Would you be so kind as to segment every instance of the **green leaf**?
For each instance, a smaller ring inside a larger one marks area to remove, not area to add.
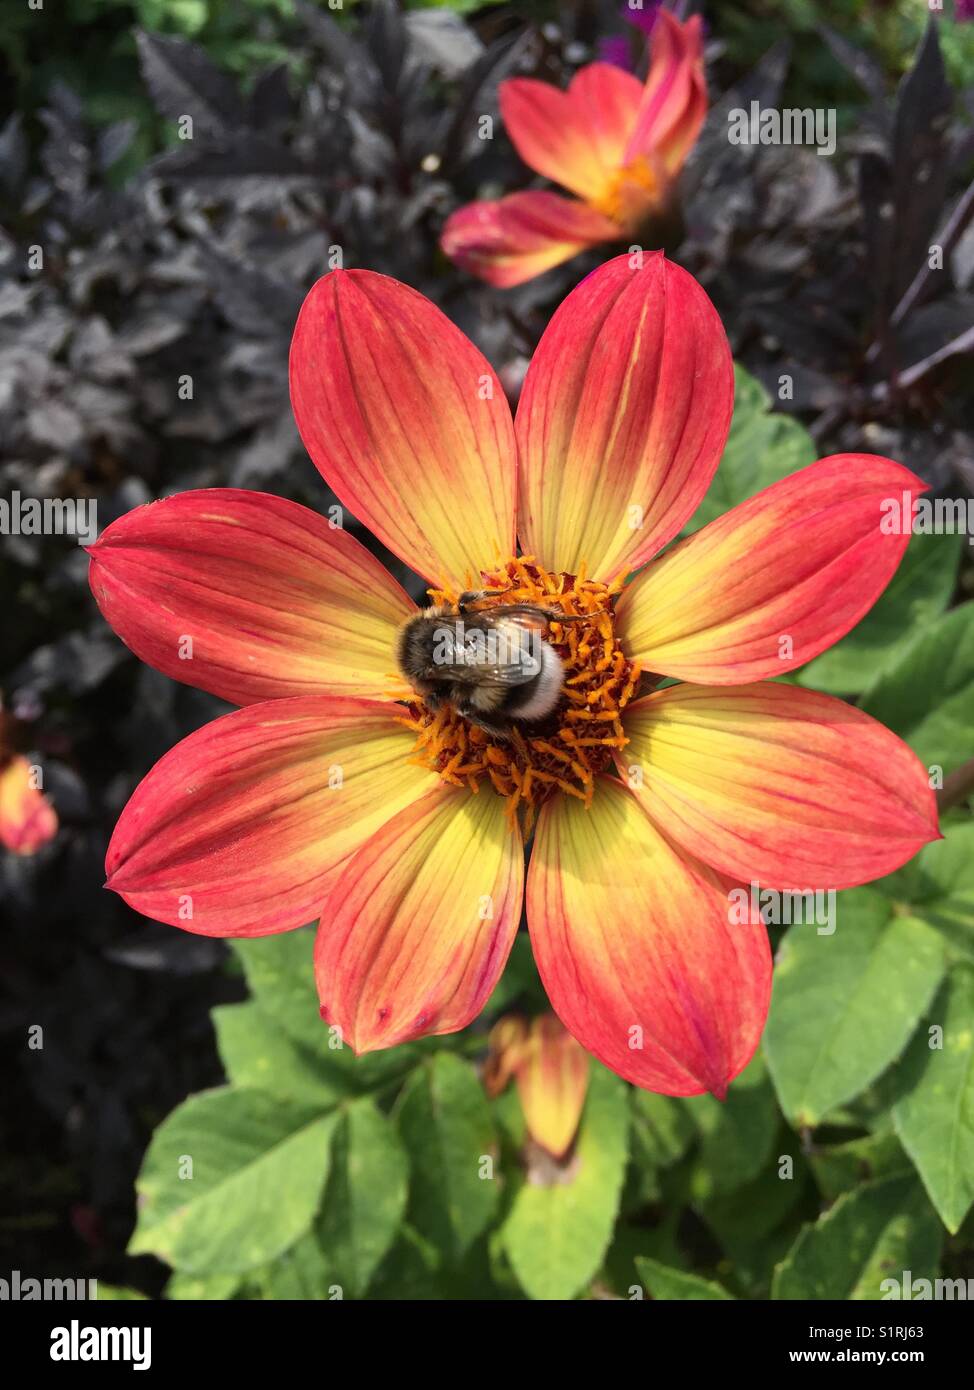
[[[892,1109],[896,1130],[947,1229],[956,1234],[974,1199],[974,968],[957,965],[951,970],[927,1022],[942,1025],[942,1048],[931,1048],[928,1030],[921,1028],[905,1064],[911,1087]]]
[[[837,896],[836,929],[833,935],[821,935],[809,925],[791,927],[778,949],[772,1002],[763,1047],[782,1108],[797,1126],[813,1126],[831,1111],[860,1093],[903,1051],[944,975],[944,947],[936,932],[918,919],[895,916],[891,902],[871,889],[854,889]]]
[[[312,1230],[271,1263],[247,1276],[243,1297],[277,1301],[340,1301],[344,1296],[344,1290],[336,1280],[319,1242],[316,1232]]]
[[[861,703],[863,709],[909,742],[927,768],[940,767],[946,774],[970,757],[974,748],[974,603],[968,602],[950,611],[914,637],[910,644],[867,690]]]
[[[394,1241],[405,1211],[408,1183],[408,1159],[394,1124],[367,1097],[349,1105],[333,1138],[331,1169],[322,1209],[316,1227],[320,1244],[338,1283],[354,1298],[363,1296],[376,1269]]]
[[[810,1182],[807,1166],[792,1135],[782,1137],[782,1154],[772,1153],[768,1163],[752,1181],[731,1191],[716,1193],[698,1206],[698,1213],[716,1238],[733,1266],[735,1282],[754,1296],[767,1297],[774,1264],[784,1257],[793,1242],[799,1210],[804,1211]],[[788,1171],[780,1160],[790,1158],[792,1177],[783,1176]]]
[[[142,1301],[146,1299],[146,1295],[139,1291],[128,1287],[109,1284],[99,1280],[97,1286],[97,1301]]]
[[[572,1299],[597,1273],[611,1238],[627,1162],[628,1107],[625,1084],[606,1069],[593,1063],[585,1108],[574,1153],[562,1173],[562,1180],[545,1187],[526,1180],[519,1190],[500,1234],[504,1247],[520,1285],[533,1299],[556,1300]]]
[[[335,1046],[336,1036],[321,1020],[314,981],[313,958],[315,929],[311,926],[267,937],[234,940],[232,946],[243,965],[248,985],[260,1009],[309,1055],[328,1076],[326,1084],[348,1092],[359,1092],[380,1086],[406,1074],[437,1040],[426,1040],[426,1045],[407,1045],[357,1058],[348,1046]]]
[[[374,1300],[421,1300],[428,1301],[442,1298],[443,1290],[439,1288],[437,1280],[440,1264],[439,1255],[433,1244],[422,1237],[413,1228],[404,1225],[390,1251],[378,1270],[372,1283],[370,1297]]]
[[[321,1019],[315,986],[313,962],[315,927],[307,927],[266,937],[238,939],[231,942],[233,950],[242,963],[249,988],[260,1007],[291,1037],[315,1049],[321,1045],[322,1035],[328,1032]]]
[[[830,693],[851,695],[859,693],[904,655],[917,634],[943,612],[953,593],[963,541],[963,536],[922,534],[913,535],[898,570],[876,604],[847,636],[795,674],[799,684]]]
[[[349,1086],[343,1077],[336,1077],[307,1050],[294,1040],[253,1001],[242,1004],[219,1006],[211,1011],[221,1058],[229,1080],[236,1087],[268,1091],[281,1100],[306,1101],[324,1109],[335,1104],[348,1093]]]
[[[682,1101],[702,1138],[701,1150],[693,1173],[691,1187],[695,1200],[704,1200],[714,1194],[735,1189],[755,1178],[769,1158],[778,1124],[778,1114],[763,1058],[758,1053],[731,1086],[724,1102],[717,1101],[712,1095],[701,1095]]]
[[[659,1170],[648,1161],[637,1133],[633,1128],[631,1135],[630,1163],[627,1169],[626,1178],[620,1203],[621,1216],[633,1215],[637,1217],[647,1206],[659,1204],[663,1199],[663,1189]]]
[[[942,1231],[922,1189],[913,1177],[895,1177],[868,1184],[839,1198],[831,1209],[814,1224],[804,1227],[789,1254],[776,1269],[771,1298],[782,1300],[878,1300],[884,1296],[883,1280],[895,1279],[898,1286],[903,1271],[910,1270],[914,1278],[935,1278],[942,1242]]]
[[[412,1075],[403,1093],[399,1113],[399,1128],[410,1157],[412,1174],[410,1212],[411,1224],[453,1262],[458,1261],[491,1219],[498,1199],[498,1183],[492,1172],[497,1143],[488,1103],[477,1075],[468,1063],[450,1053],[440,1052]]]
[[[153,1135],[137,1184],[139,1211],[129,1253],[153,1253],[179,1269],[202,1275],[245,1272],[273,1259],[309,1229],[319,1204],[329,1164],[329,1145],[336,1118],[291,1101],[279,1101],[259,1091],[225,1088],[194,1095],[170,1114]]]
[[[635,1259],[646,1256],[670,1267],[681,1267],[685,1258],[680,1247],[678,1229],[683,1212],[677,1203],[661,1205],[660,1219],[651,1226],[645,1223],[645,1212],[639,1225],[629,1224],[621,1216],[616,1222],[610,1245],[598,1275],[599,1283],[603,1284],[620,1298],[631,1299],[638,1293],[642,1282],[637,1273]]]
[[[631,1095],[634,1149],[638,1147],[642,1161],[655,1168],[667,1167],[682,1157],[696,1133],[694,1122],[686,1106],[676,1099],[632,1087]]]
[[[735,404],[731,429],[719,467],[709,490],[685,531],[692,532],[774,483],[815,461],[817,452],[811,437],[800,423],[782,414],[772,413],[772,399],[762,384],[735,363]]]
[[[176,1270],[165,1285],[164,1295],[166,1299],[176,1301],[225,1301],[232,1298],[240,1286],[243,1275],[215,1275],[203,1277]]]
[[[718,1284],[695,1275],[664,1265],[649,1257],[637,1256],[635,1262],[638,1274],[643,1284],[654,1299],[676,1301],[733,1301],[733,1296]]]
[[[910,912],[938,930],[947,942],[950,954],[974,961],[974,823],[942,825],[944,838],[925,846],[914,859],[895,874],[877,882],[876,888],[897,901],[908,904]]]
[[[525,1142],[527,1128],[519,1097],[515,1086],[509,1085],[497,1096],[491,1100],[491,1111],[493,1119],[507,1144],[514,1149],[520,1149]]]
[[[865,1181],[911,1173],[910,1161],[894,1133],[888,1130],[844,1143],[815,1149],[808,1157],[820,1191],[826,1199],[832,1201],[844,1193],[852,1190]]]
[[[474,13],[489,6],[502,4],[505,0],[407,0],[406,9],[418,9],[443,8],[464,15]]]
[[[140,23],[149,29],[166,31],[170,26],[183,34],[194,35],[206,25],[209,16],[207,0],[135,0],[135,7]]]

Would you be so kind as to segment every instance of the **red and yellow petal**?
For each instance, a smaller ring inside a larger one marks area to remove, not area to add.
[[[537,79],[515,78],[500,83],[499,100],[503,124],[520,157],[530,167],[586,200],[597,200],[604,192],[609,175],[620,164],[643,98],[643,87],[633,76],[610,64],[596,63],[580,69],[565,92]]]
[[[593,245],[619,239],[622,231],[616,224],[584,203],[545,190],[512,194],[495,202],[475,202],[456,210],[446,222],[440,243],[446,255],[459,266],[498,288],[508,288],[530,280]]]
[[[55,836],[58,828],[58,819],[53,807],[34,782],[32,767],[23,756],[15,755],[7,759],[0,767],[0,845],[19,855],[31,855]]]
[[[528,1132],[533,1139],[557,1159],[562,1158],[570,1148],[577,1132],[583,1109],[589,1080],[590,1057],[553,1014],[544,1014],[532,1020],[521,1061],[515,1072],[517,1090]]]
[[[585,122],[594,151],[602,170],[609,174],[625,162],[626,149],[635,127],[644,98],[644,85],[634,76],[613,63],[595,62],[581,67],[569,83],[567,94],[580,119]]]
[[[425,578],[463,589],[483,568],[513,553],[516,474],[515,445],[509,407],[493,368],[458,328],[424,296],[384,275],[355,270],[334,272],[317,281],[306,297],[295,328],[290,355],[291,398],[298,429],[312,460],[343,503],[391,550]]]
[[[142,914],[195,933],[217,936],[256,936],[288,930],[314,920],[342,865],[385,821],[439,784],[436,775],[409,763],[413,737],[397,722],[394,707],[366,700],[319,696],[267,702],[230,713],[188,736],[163,757],[137,787],[117,823],[106,857],[107,885]]]
[[[674,537],[702,500],[716,469],[730,426],[734,386],[730,351],[719,317],[705,292],[689,274],[657,253],[613,259],[586,278],[558,308],[543,336],[527,373],[516,418],[520,463],[518,527],[523,549],[550,568],[577,574],[584,563],[589,576],[607,581],[646,562]]]
[[[732,924],[727,886],[709,869],[670,844],[654,826],[632,793],[615,781],[603,777],[590,810],[569,797],[550,801],[541,812],[528,876],[527,897],[528,922],[538,968],[554,1010],[581,1045],[624,1078],[644,1088],[672,1095],[691,1095],[709,1091],[720,1097],[755,1052],[766,1017],[770,995],[771,954],[763,923]]]
[[[314,965],[323,1018],[359,1053],[391,1047],[421,1036],[454,1032],[466,1026],[482,1009],[504,967],[519,924],[523,890],[523,850],[520,834],[511,832],[502,798],[486,791],[477,795],[442,784],[389,820],[350,861],[321,906]]]
[[[910,536],[888,532],[885,502],[918,495],[926,486],[903,466],[882,457],[850,454],[828,457],[770,486],[705,527],[660,558],[625,591],[618,604],[618,632],[630,655],[648,671],[703,684],[740,684],[783,674],[804,664],[844,636],[874,604],[894,574]]]
[[[703,62],[701,17],[694,16],[684,24],[679,22],[668,10],[660,9],[657,14],[651,41],[651,65],[637,115],[632,125],[625,153],[626,163],[650,152],[658,157],[671,175],[679,169],[696,140],[706,115],[707,99]]]
[[[89,552],[91,589],[105,619],[139,658],[170,676],[238,704],[327,692],[381,698],[396,686],[393,652],[396,630],[416,607],[382,565],[354,538],[306,508],[278,497],[239,489],[207,489],[183,493],[133,510],[109,526]]]
[[[832,697],[801,688],[767,682],[751,686],[712,689],[686,685],[668,687],[628,707],[624,720],[630,743],[616,761],[651,818],[688,851],[725,874],[780,890],[822,890],[855,886],[894,871],[939,833],[935,798],[925,769],[907,745],[867,714]]]

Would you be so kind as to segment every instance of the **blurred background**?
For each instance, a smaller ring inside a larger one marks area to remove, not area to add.
[[[301,448],[289,410],[286,369],[290,333],[302,298],[337,246],[345,263],[393,274],[435,300],[486,353],[515,403],[527,362],[553,308],[602,255],[584,256],[514,290],[496,292],[450,264],[437,244],[444,221],[457,206],[538,182],[510,146],[497,117],[497,84],[509,75],[534,75],[563,87],[576,67],[603,56],[645,71],[645,39],[613,2],[411,5],[294,0],[70,0],[35,11],[23,3],[4,15],[0,167],[0,496],[97,499],[99,528],[136,505],[187,488],[228,485],[278,492],[322,511],[333,500]],[[974,23],[960,0],[933,14],[921,0],[740,0],[677,9],[704,13],[711,114],[683,177],[683,227],[667,250],[700,279],[719,308],[740,367],[735,487],[742,496],[812,457],[856,449],[896,457],[928,480],[934,496],[966,497],[974,487],[974,193]],[[61,824],[57,836],[30,857],[0,850],[4,1046],[1,1267],[92,1277],[158,1294],[167,1272],[153,1256],[125,1253],[135,1218],[134,1181],[152,1130],[185,1097],[224,1079],[209,1010],[247,997],[240,959],[225,945],[142,920],[102,887],[104,851],[116,817],[139,778],[179,739],[225,707],[140,665],[101,620],[88,591],[86,554],[67,536],[2,535],[0,675],[8,744],[40,764]],[[726,112],[758,98],[763,106],[818,106],[837,110],[839,151],[729,145]],[[974,566],[959,546],[933,586],[917,560],[915,623],[971,594]],[[877,641],[824,675],[819,687],[856,696],[885,657]],[[931,243],[944,246],[945,270],[925,275]],[[44,1028],[44,1049],[27,1053],[23,1039],[32,1025]],[[478,117],[493,114],[497,138],[478,139]],[[193,116],[193,140],[180,140],[177,121]],[[415,595],[417,581],[384,556]],[[684,1248],[710,1251],[713,1232]]]

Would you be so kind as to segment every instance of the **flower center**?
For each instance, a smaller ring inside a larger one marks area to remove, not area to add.
[[[413,760],[437,772],[445,782],[479,792],[486,785],[507,800],[507,811],[512,821],[523,813],[527,833],[543,801],[559,791],[591,804],[597,774],[609,766],[613,751],[627,744],[620,716],[639,686],[639,666],[626,657],[615,636],[612,601],[623,585],[621,580],[609,586],[577,576],[547,572],[530,557],[520,557],[482,574],[486,591],[497,589],[496,600],[489,593],[478,605],[482,612],[512,604],[535,605],[550,612],[547,640],[561,659],[564,675],[560,696],[549,716],[537,724],[512,722],[508,737],[500,738],[462,716],[446,701],[432,711],[416,695],[403,722],[418,735]],[[431,589],[434,604],[455,603],[458,595]],[[558,622],[557,613],[572,621]]]
[[[658,176],[645,156],[639,156],[629,164],[615,171],[608,180],[604,190],[597,198],[590,200],[592,207],[627,230],[638,228],[651,208],[659,201],[660,189]]]

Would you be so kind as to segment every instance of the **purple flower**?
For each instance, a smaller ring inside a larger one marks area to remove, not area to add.
[[[598,59],[628,71],[633,68],[629,38],[625,35],[614,35],[600,40],[598,46]]]
[[[625,20],[639,28],[647,35],[651,33],[656,19],[657,12],[660,7],[661,0],[644,0],[642,5],[633,4],[627,0],[622,9],[622,15]]]
[[[612,35],[601,40],[598,46],[598,56],[600,60],[610,63],[627,71],[633,71],[634,65],[629,35]],[[620,14],[623,19],[641,30],[648,36],[652,31],[662,0],[643,0],[639,7],[630,0],[626,0],[621,9]]]

